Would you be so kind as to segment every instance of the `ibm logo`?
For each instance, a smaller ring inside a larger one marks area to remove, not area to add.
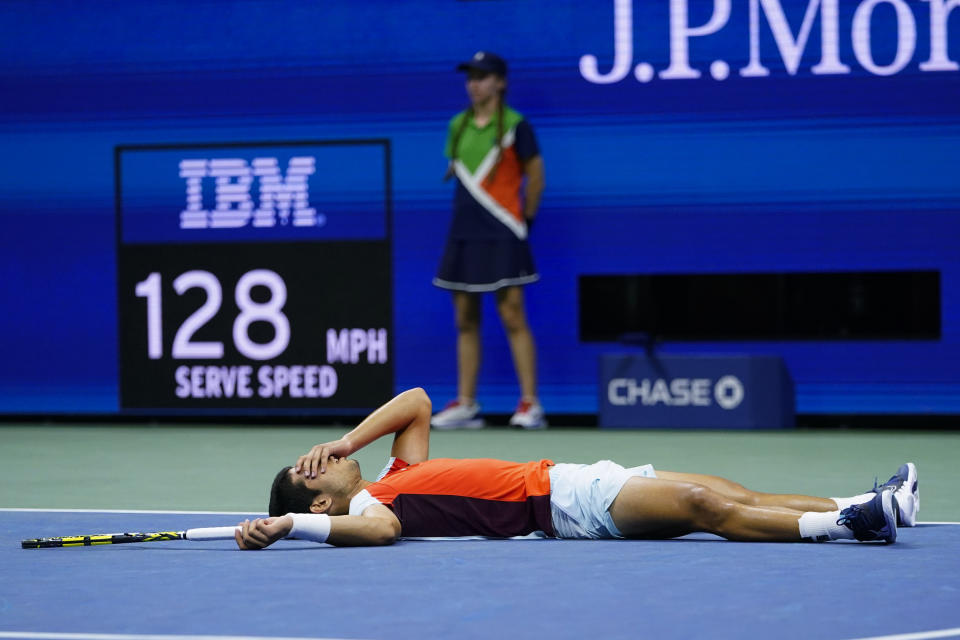
[[[309,206],[308,176],[315,174],[315,158],[310,156],[290,158],[285,176],[281,171],[276,157],[254,158],[249,164],[245,159],[233,158],[209,159],[186,159],[179,162],[179,174],[186,182],[186,208],[180,213],[180,229],[236,228],[251,225],[255,227],[272,227],[280,225],[292,225],[296,227],[317,227],[325,225],[325,216]],[[204,179],[214,179],[215,207],[212,211],[203,209]],[[255,204],[251,194],[254,178],[259,182],[258,200]]]

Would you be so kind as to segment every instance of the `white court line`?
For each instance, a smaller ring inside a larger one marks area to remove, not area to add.
[[[855,640],[924,640],[940,638],[960,637],[960,627],[956,628],[919,632],[861,638]]]
[[[122,514],[197,515],[261,515],[266,518],[266,514],[259,514],[254,511],[201,511],[179,510],[134,510],[99,509],[31,508],[8,508],[0,507],[0,512],[70,513],[103,513]],[[917,521],[916,525],[960,525],[960,521]]]
[[[261,515],[266,518],[266,514],[259,514],[241,511],[187,511],[165,510],[120,510],[98,509],[52,509],[30,508],[6,508],[0,507],[0,513],[6,512],[23,513],[80,513],[137,514],[182,515],[231,515],[240,516]],[[489,538],[485,536],[461,536],[457,537],[402,537],[403,540],[438,541],[450,541],[483,540]],[[525,536],[517,536],[510,538],[514,540],[537,539],[542,539],[542,536],[530,534]],[[0,631],[0,639],[5,637]]]
[[[175,635],[80,633],[52,632],[0,632],[0,638],[27,640],[348,640],[344,639],[313,637],[295,637],[251,636],[219,635]]]

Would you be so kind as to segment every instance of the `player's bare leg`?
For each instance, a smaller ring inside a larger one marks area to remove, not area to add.
[[[657,470],[657,477],[661,479],[678,481],[703,485],[741,504],[752,506],[783,508],[801,512],[823,512],[834,511],[838,509],[838,505],[833,499],[793,494],[775,494],[756,492],[748,489],[739,484],[718,476],[663,471]]]
[[[874,495],[870,501],[838,510],[819,512],[809,511],[801,512],[778,506],[772,507],[745,505],[703,484],[660,478],[633,477],[627,481],[609,508],[614,523],[624,536],[638,538],[671,538],[694,532],[709,532],[731,540],[748,541],[785,541],[855,539],[863,541],[895,542],[897,536],[896,517],[898,506],[892,487]]]
[[[504,287],[497,291],[497,308],[510,345],[511,352],[523,398],[532,401],[537,401],[536,358],[535,344],[526,318],[523,288],[519,286]]]
[[[657,478],[634,477],[629,479],[609,508],[613,521],[624,536],[634,538],[671,538],[694,532],[709,532],[731,540],[752,541],[801,541],[798,523],[801,513],[742,504],[702,484]]]
[[[460,291],[453,291],[453,297],[457,335],[458,396],[461,401],[475,402],[476,397],[477,381],[481,355],[480,325],[481,321],[481,300],[478,294]]]

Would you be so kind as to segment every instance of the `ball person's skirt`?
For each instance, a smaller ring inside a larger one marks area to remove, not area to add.
[[[489,292],[510,286],[526,285],[540,279],[536,271],[528,241],[517,239],[469,239],[449,238],[442,256],[436,276],[433,280],[434,285],[445,289],[472,292]]]

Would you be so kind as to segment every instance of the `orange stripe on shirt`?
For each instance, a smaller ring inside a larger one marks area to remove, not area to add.
[[[397,460],[385,477],[367,488],[368,492],[381,503],[390,505],[399,494],[444,495],[510,502],[522,502],[533,496],[548,496],[550,492],[549,469],[554,463],[549,460],[520,463],[489,459],[455,459],[437,458],[413,465],[402,467],[402,461]]]
[[[493,199],[510,212],[517,221],[523,222],[521,195],[524,170],[518,159],[516,151],[512,146],[503,150],[501,158],[492,179],[488,176],[482,183],[482,187]]]

